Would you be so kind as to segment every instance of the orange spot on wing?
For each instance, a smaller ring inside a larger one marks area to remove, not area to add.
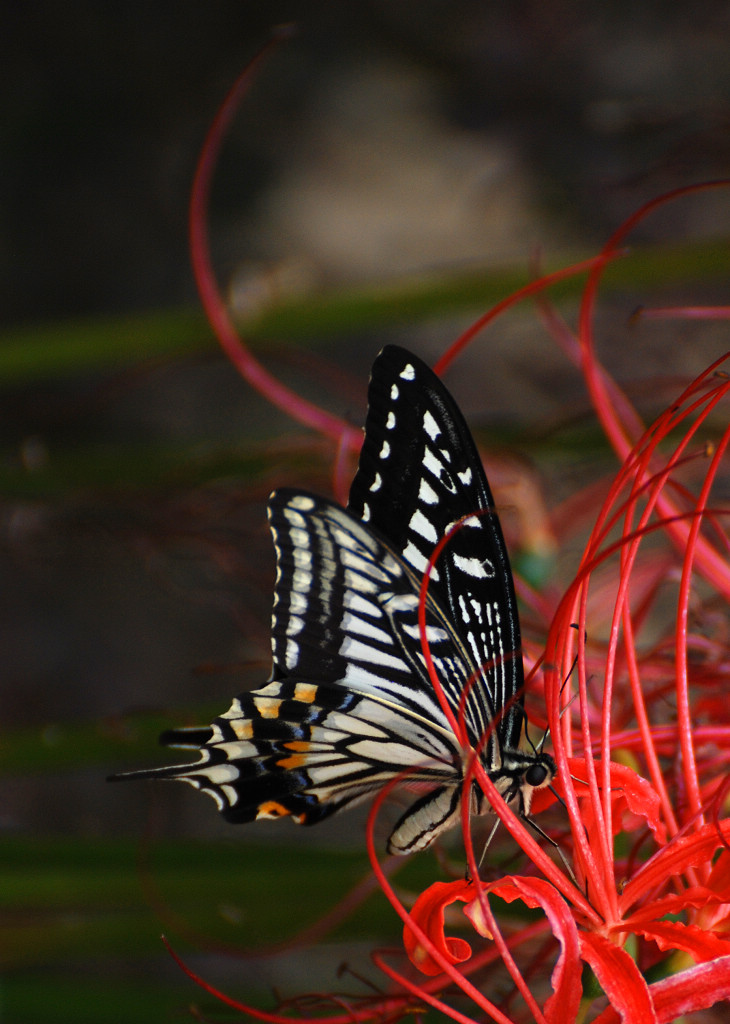
[[[257,819],[276,818],[289,815],[290,811],[283,805],[275,801],[266,801],[259,805],[256,816]]]
[[[302,767],[306,762],[306,756],[310,748],[310,742],[302,740],[294,740],[282,744],[285,748],[294,752],[290,757],[283,758],[277,761],[277,765],[285,769],[290,769]]]
[[[289,757],[280,759],[276,762],[279,767],[286,769],[290,769],[302,767],[305,764],[307,759],[305,754],[293,754]]]
[[[231,727],[239,740],[250,740],[253,736],[253,722],[249,719],[239,719],[231,722]]]
[[[313,684],[299,683],[295,685],[294,699],[295,699],[305,703],[311,703],[316,699],[317,686]]]

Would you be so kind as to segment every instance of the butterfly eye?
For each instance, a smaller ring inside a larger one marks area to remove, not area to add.
[[[533,788],[539,788],[543,786],[549,774],[547,767],[543,764],[537,763],[530,766],[525,773],[523,781]]]

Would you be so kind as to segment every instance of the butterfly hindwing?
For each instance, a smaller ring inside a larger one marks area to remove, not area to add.
[[[451,822],[458,809],[462,754],[431,687],[418,637],[418,582],[408,565],[343,508],[314,495],[282,489],[270,496],[269,518],[277,556],[277,576],[272,622],[273,680],[263,688],[239,696],[208,730],[173,730],[164,737],[169,745],[187,748],[199,741],[201,761],[137,774],[180,779],[212,797],[227,820],[239,822],[290,815],[301,824],[312,824],[370,795],[400,774],[406,774],[409,785],[429,786],[428,802],[434,813],[426,830],[424,809],[413,820],[407,810],[390,838],[391,851],[405,853],[422,847]],[[457,694],[474,668],[462,659],[452,627],[431,600],[426,607],[426,632],[434,662],[444,685]]]
[[[236,823],[290,815],[301,824],[313,824],[379,790],[399,772],[406,770],[422,784],[456,791],[459,778],[454,766],[459,753],[447,736],[425,727],[418,718],[370,696],[348,693],[337,685],[284,682],[272,682],[261,689],[235,699],[229,711],[213,722],[210,737],[201,750],[200,763],[159,770],[161,777],[180,778],[214,798],[225,818]]]

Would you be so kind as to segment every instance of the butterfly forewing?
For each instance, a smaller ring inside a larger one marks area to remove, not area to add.
[[[426,365],[404,350],[390,345],[379,354],[372,368],[365,436],[358,469],[351,488],[348,509],[385,538],[419,576],[424,573],[437,542],[459,522],[433,569],[428,591],[448,615],[465,644],[478,671],[465,700],[466,723],[473,742],[495,727],[502,747],[517,748],[521,733],[523,676],[517,606],[507,552],[492,497],[476,447],[461,412],[441,382]]]

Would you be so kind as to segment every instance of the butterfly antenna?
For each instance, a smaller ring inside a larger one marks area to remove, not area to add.
[[[536,747],[529,734],[529,724],[526,714],[524,720],[524,733],[525,739],[532,751],[536,754],[540,754],[544,747],[546,741],[550,734],[549,727],[545,729],[539,742]]]
[[[549,726],[544,732],[537,746],[534,745],[528,733],[528,722],[525,718],[525,738],[535,753],[541,753],[550,733]],[[561,685],[560,692],[561,698],[569,680],[576,668],[578,659],[577,653],[574,657],[571,667]],[[574,694],[566,705],[561,710],[559,714],[559,720],[567,712],[577,698],[579,694]],[[572,622],[571,627],[577,629],[578,625]],[[556,797],[560,798],[556,792]]]

